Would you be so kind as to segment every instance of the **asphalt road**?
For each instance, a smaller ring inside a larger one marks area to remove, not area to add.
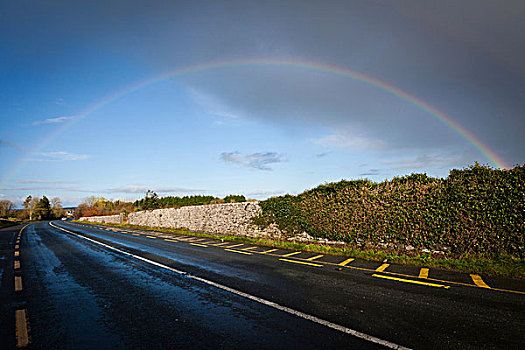
[[[6,348],[51,349],[318,349],[414,348],[453,349],[485,348],[518,349],[525,345],[525,282],[516,280],[481,277],[436,270],[374,263],[312,253],[277,250],[245,244],[155,232],[114,229],[60,222],[27,225],[0,230],[1,264],[0,344]]]

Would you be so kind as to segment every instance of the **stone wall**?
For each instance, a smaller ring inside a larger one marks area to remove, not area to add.
[[[280,231],[274,225],[262,230],[251,223],[251,218],[258,215],[261,211],[257,202],[245,202],[243,203],[232,203],[182,207],[177,209],[172,208],[166,209],[159,209],[148,211],[141,211],[128,214],[127,223],[133,225],[153,227],[180,228],[185,228],[191,231],[203,232],[214,234],[224,234],[245,236],[252,237],[267,237],[278,238],[282,236]],[[111,216],[84,217],[79,219],[82,221],[112,223],[124,223],[119,215]]]
[[[83,217],[78,220],[82,221],[95,222],[109,223],[118,224],[122,223],[122,220],[120,215],[112,215],[110,216],[101,216]]]

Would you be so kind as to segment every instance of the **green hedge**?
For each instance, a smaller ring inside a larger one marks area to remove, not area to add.
[[[367,180],[343,181],[325,184],[296,196],[289,195],[271,198],[260,203],[263,212],[254,222],[263,227],[275,221],[284,233],[291,235],[305,231],[315,237],[345,242],[356,245],[385,243],[395,247],[409,245],[419,249],[424,248],[449,251],[456,254],[474,253],[488,256],[503,253],[523,258],[525,225],[525,166],[518,166],[509,170],[499,170],[477,164],[461,170],[452,170],[446,179],[433,178],[423,174],[414,174],[378,183]]]

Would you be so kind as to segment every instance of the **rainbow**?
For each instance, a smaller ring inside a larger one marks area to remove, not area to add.
[[[444,125],[463,139],[480,153],[494,166],[498,168],[509,168],[501,157],[487,147],[472,133],[443,113],[421,100],[407,93],[400,89],[379,80],[354,71],[338,67],[312,62],[297,60],[265,59],[242,59],[235,60],[211,62],[188,66],[170,71],[157,76],[129,86],[104,98],[82,111],[48,136],[37,146],[34,152],[38,152],[75,123],[98,110],[119,99],[143,88],[170,78],[214,69],[233,68],[248,66],[260,66],[294,68],[320,72],[351,79],[373,87],[398,98],[424,112]]]

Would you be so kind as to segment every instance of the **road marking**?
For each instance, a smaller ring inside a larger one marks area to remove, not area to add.
[[[380,278],[397,281],[401,282],[410,283],[427,286],[444,288],[447,289],[451,287],[449,286],[439,284],[424,282],[412,280],[398,278],[389,276],[373,274],[372,276],[375,277]]]
[[[19,249],[19,245],[17,245],[19,244],[15,245],[15,249]]]
[[[15,292],[22,291],[22,277],[20,276],[15,276],[14,281],[15,285],[14,286]]]
[[[15,313],[16,334],[17,342],[17,347],[25,347],[29,344],[28,329],[27,324],[26,309],[16,310]]]
[[[257,246],[253,246],[255,247],[252,247],[241,249],[247,251],[249,250],[252,250],[258,248]]]
[[[225,242],[217,244],[212,244],[215,246],[220,246],[228,244],[230,244],[230,242]]]
[[[15,271],[16,269],[20,269],[20,262],[19,260],[15,260],[14,263],[14,267]]]
[[[428,268],[421,268],[419,274],[419,276],[418,277],[422,279],[426,279],[428,278],[428,274],[429,270]]]
[[[206,240],[209,238],[203,238],[201,239],[195,240],[192,242],[201,242]]]
[[[134,233],[131,234],[135,236],[140,236],[140,234]]]
[[[300,261],[295,260],[283,259],[281,257],[280,261],[283,261],[293,263],[307,265],[318,267],[322,267],[324,265],[312,263]]]
[[[479,275],[474,274],[470,274],[470,276],[475,284],[479,287],[484,288],[491,289],[482,279]]]
[[[147,235],[146,236],[146,237],[154,239],[155,239],[158,237]]]
[[[191,245],[202,247],[209,247],[207,245],[195,243],[188,243]]]
[[[171,242],[175,242],[178,243],[179,241],[172,239],[166,238],[163,240]]]
[[[74,235],[80,238],[105,247],[109,249],[134,258],[158,267],[168,270],[186,277],[240,296],[245,298],[287,313],[341,332],[347,334],[357,337],[361,339],[381,345],[393,349],[406,350],[410,349],[399,345],[361,332],[360,332],[302,312],[279,304],[238,290],[206,279],[201,277],[191,275],[184,271],[173,268],[154,261],[119,249],[106,244],[78,234],[50,223],[51,226]],[[244,252],[242,253],[251,254]]]
[[[238,253],[248,255],[252,255],[252,253],[242,251],[230,249],[223,249],[226,251]]]
[[[19,255],[19,251],[15,251],[14,254],[15,257],[18,257]]]
[[[20,239],[17,239],[16,242],[16,244],[19,244],[20,243]]]
[[[269,249],[271,250],[264,251],[259,254],[265,254],[273,252],[279,250],[277,249]]]
[[[242,244],[237,244],[233,245],[225,247],[226,248],[233,248],[238,247],[244,245]]]
[[[390,266],[389,264],[382,264],[382,265],[375,270],[375,271],[379,272],[383,272],[386,268]]]
[[[325,255],[316,255],[318,256],[314,256],[306,259],[304,260],[311,261],[312,261],[319,258],[323,257]]]
[[[298,252],[289,253],[284,255],[280,255],[283,257],[288,257],[299,254],[302,252],[300,251],[296,251]]]
[[[352,258],[349,258],[345,260],[338,264],[336,265],[341,266],[345,266],[356,259]]]

